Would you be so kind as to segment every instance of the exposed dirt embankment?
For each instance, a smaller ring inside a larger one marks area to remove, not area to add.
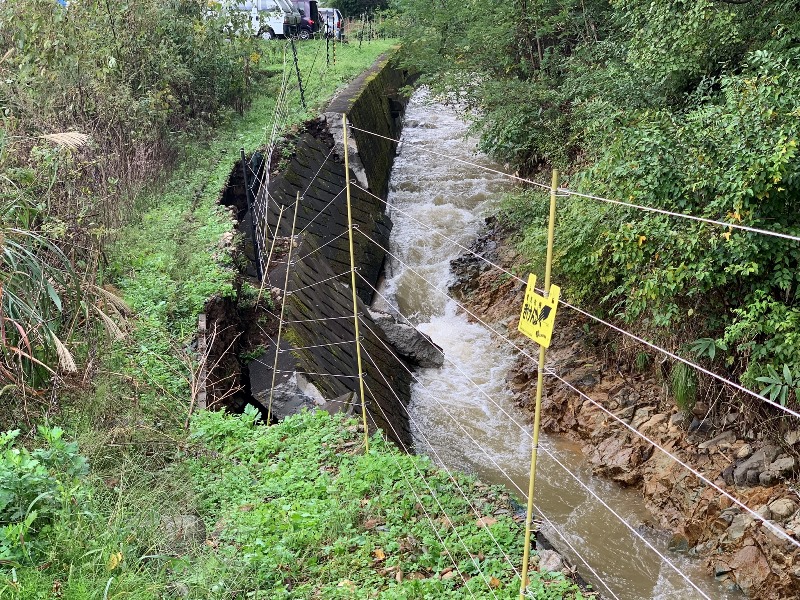
[[[581,395],[554,377],[545,377],[542,423],[543,430],[579,441],[596,474],[640,489],[659,526],[672,534],[671,549],[701,558],[710,575],[732,587],[739,587],[752,598],[781,599],[800,598],[800,550],[776,532],[784,531],[796,541],[800,536],[800,497],[796,491],[796,464],[794,444],[800,442],[798,431],[785,431],[776,441],[753,425],[755,410],[723,389],[714,401],[698,402],[691,414],[678,410],[665,382],[666,362],[651,353],[648,361],[630,361],[632,343],[590,320],[562,307],[557,317],[556,333],[547,358],[547,367],[585,395]],[[468,253],[451,263],[458,279],[450,290],[482,318],[501,325],[501,329],[536,356],[535,347],[516,332],[518,316],[524,292],[523,284]],[[520,262],[509,240],[510,233],[490,219],[487,233],[476,241],[472,249],[493,262],[509,268]],[[533,415],[537,364],[521,355],[507,381],[519,404]],[[767,520],[765,524],[662,451],[655,449],[655,443]]]

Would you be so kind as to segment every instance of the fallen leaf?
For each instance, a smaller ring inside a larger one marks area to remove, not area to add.
[[[375,528],[376,526],[381,524],[381,520],[372,518],[365,521],[363,527],[367,530],[371,530]]]
[[[398,570],[395,575],[395,578],[398,583],[401,583],[403,580],[403,573],[402,569],[398,569]]]
[[[476,522],[476,526],[481,527],[489,527],[497,523],[498,521],[497,519],[490,517],[480,517]]]
[[[121,552],[117,552],[111,554],[107,563],[106,568],[108,572],[115,570],[120,564],[123,560],[123,555]]]
[[[380,561],[385,560],[386,556],[384,551],[380,548],[377,548],[373,550],[373,556],[374,556],[376,560]]]

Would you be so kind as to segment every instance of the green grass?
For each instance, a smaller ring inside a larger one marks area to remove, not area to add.
[[[192,467],[204,518],[215,533],[213,554],[233,567],[217,582],[213,597],[282,599],[337,598],[415,599],[420,598],[517,598],[520,583],[513,570],[521,564],[524,528],[513,518],[513,508],[504,489],[488,486],[460,473],[451,478],[426,457],[405,455],[376,435],[367,454],[362,452],[363,440],[357,421],[319,411],[296,415],[269,429],[256,425],[256,411],[237,417],[208,412],[196,418],[193,438],[202,445]],[[582,598],[576,587],[555,576],[533,585],[539,592],[561,590],[554,598]]]

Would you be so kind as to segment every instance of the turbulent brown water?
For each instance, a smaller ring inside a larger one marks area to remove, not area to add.
[[[504,177],[423,151],[424,149],[499,169],[484,156],[474,153],[475,142],[466,138],[467,126],[452,109],[430,102],[419,92],[408,106],[402,144],[392,174],[389,201],[394,225],[391,242],[392,259],[382,293],[409,319],[443,348],[447,359],[443,368],[420,370],[410,410],[417,448],[443,465],[477,473],[484,481],[506,485],[524,503],[526,499],[531,430],[525,417],[512,403],[504,381],[514,359],[513,348],[479,324],[469,323],[445,295],[450,278],[449,261],[460,253],[460,248],[431,230],[467,246],[478,232],[483,220],[510,184]],[[665,538],[645,526],[652,521],[637,491],[627,491],[591,475],[578,446],[565,441],[544,436],[542,445],[554,458],[540,453],[536,492],[537,512],[551,522],[542,526],[548,538],[606,598],[611,598],[603,583],[622,600],[703,598],[693,587],[629,529],[637,531],[710,598],[731,599],[741,597],[721,589],[694,560],[667,551]],[[614,510],[630,527],[624,525],[610,510]]]

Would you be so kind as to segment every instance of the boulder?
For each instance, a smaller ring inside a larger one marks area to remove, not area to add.
[[[731,524],[725,534],[725,542],[737,542],[743,537],[748,528],[752,526],[755,520],[747,513],[742,513],[736,515],[733,519]]]
[[[765,520],[772,520],[772,513],[767,505],[763,505],[755,510],[756,514],[757,514]]]
[[[776,460],[769,465],[769,471],[781,477],[785,477],[791,474],[794,470],[796,465],[796,461],[794,457],[787,457],[783,458],[780,458]]]
[[[398,354],[412,364],[423,368],[440,367],[444,364],[444,355],[441,347],[433,343],[430,337],[422,333],[412,326],[397,322],[395,318],[389,314],[369,311],[374,322],[382,330],[390,344],[394,347]]]
[[[752,455],[753,449],[751,445],[745,443],[739,450],[736,455],[736,459],[741,460],[745,459]]]
[[[668,416],[663,413],[659,413],[654,415],[648,420],[639,427],[640,431],[645,432],[649,430],[653,429],[664,423],[668,420]]]
[[[758,476],[762,471],[766,470],[769,464],[773,462],[779,452],[778,448],[774,446],[765,446],[736,467],[733,474],[733,478],[736,485],[743,485],[749,481],[751,484],[758,483]],[[755,470],[754,481],[752,476],[748,473]]]
[[[765,487],[769,487],[775,485],[779,479],[776,474],[770,471],[764,471],[759,473],[758,478],[758,484]]]
[[[702,450],[709,450],[713,449],[722,443],[731,443],[735,441],[736,437],[733,431],[725,431],[717,436],[698,445],[698,448]]]
[[[730,425],[734,423],[739,419],[740,413],[736,412],[732,412],[732,413],[727,414],[724,419],[725,426],[726,425]]]
[[[557,552],[550,550],[543,550],[537,550],[537,552],[539,559],[538,570],[542,572],[560,572],[564,567],[564,563],[562,557]]]
[[[651,416],[655,409],[652,407],[643,407],[636,410],[633,417],[631,424],[633,428],[638,429],[645,423],[649,421]]]
[[[652,455],[652,447],[637,438],[632,438],[626,435],[621,437],[612,436],[605,439],[596,446],[589,444],[583,448],[592,463],[597,474],[606,476],[623,485],[633,485],[639,482],[641,475],[640,465]]]
[[[730,565],[737,583],[744,592],[749,595],[763,587],[771,574],[771,570],[768,561],[761,551],[757,546],[747,546],[738,551],[731,562]]]
[[[683,412],[679,412],[672,415],[669,420],[670,425],[677,427],[683,427],[686,423],[688,419],[687,415]]]
[[[769,504],[769,508],[775,520],[783,521],[787,519],[795,513],[797,509],[797,505],[791,498],[781,498]]]

